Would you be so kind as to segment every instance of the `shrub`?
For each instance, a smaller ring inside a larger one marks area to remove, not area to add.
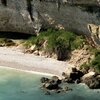
[[[35,44],[38,50],[39,48],[40,50],[42,49],[51,54],[51,53],[55,53],[57,55],[58,59],[59,60],[63,60],[67,58],[70,58],[68,57],[72,49],[73,50],[78,48],[83,44],[84,38],[83,40],[82,36],[78,36],[75,34],[71,32],[68,32],[64,30],[59,30],[49,29],[46,31],[40,32],[39,36],[35,37],[32,37],[27,40],[26,44],[32,45]],[[45,47],[47,48],[43,48],[43,45],[46,40],[47,42]]]
[[[76,36],[74,40],[71,44],[71,48],[72,50],[81,48],[82,47],[84,42],[85,42],[85,38],[84,40],[83,36]]]
[[[94,69],[100,71],[100,50],[97,50],[97,52],[95,52],[95,57],[92,61],[91,64],[93,68],[94,66]]]
[[[91,68],[98,72],[100,72],[100,50],[94,49],[92,51],[92,55],[94,53],[95,56],[93,60],[88,64],[85,63],[80,66],[80,69],[84,69],[85,68],[86,69]]]
[[[1,38],[0,39],[0,45],[3,46],[12,46],[16,45],[11,39]]]

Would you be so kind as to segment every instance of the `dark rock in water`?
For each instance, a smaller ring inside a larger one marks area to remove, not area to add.
[[[84,74],[80,71],[75,68],[72,68],[72,73],[71,71],[69,75],[67,75],[67,74],[63,72],[62,75],[63,76],[65,77],[64,81],[70,83],[80,83],[80,80],[81,78]]]
[[[56,93],[61,93],[61,91],[59,90],[57,90]]]
[[[41,83],[49,82],[48,81],[50,80],[47,78],[43,77],[40,79]]]
[[[58,81],[60,79],[56,76],[52,76],[52,78],[51,79],[55,81]]]
[[[80,71],[75,68],[72,68],[72,73],[70,73],[70,78],[75,81],[76,80],[81,78],[84,74]]]
[[[81,81],[86,84],[90,89],[100,89],[100,80],[99,80],[95,77],[91,76],[93,77],[88,77],[83,79],[85,80]]]
[[[81,83],[81,81],[82,80],[78,79],[74,82],[77,84]]]
[[[56,76],[53,76],[51,79],[51,81],[53,81],[57,83],[57,84],[61,84],[61,80]]]
[[[78,73],[77,72],[74,72],[70,73],[70,78],[75,81],[77,79],[79,79]]]
[[[66,85],[64,88],[65,91],[68,91],[69,89]]]
[[[54,76],[50,79],[43,77],[41,79],[41,83],[43,83],[43,86],[42,87],[49,90],[58,90],[60,88],[59,85],[60,83],[61,85],[61,80],[56,76]]]
[[[45,83],[45,88],[46,88],[50,90],[59,89],[59,87],[57,83],[58,82],[53,81],[51,82]]]
[[[70,78],[66,78],[65,77],[64,82],[70,83],[74,83],[74,81],[69,77]]]
[[[52,94],[48,91],[46,91],[45,95],[50,95]]]

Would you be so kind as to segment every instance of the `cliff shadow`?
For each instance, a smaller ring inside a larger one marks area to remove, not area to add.
[[[33,35],[24,33],[12,32],[0,32],[0,38],[15,39],[27,39],[31,37]]]

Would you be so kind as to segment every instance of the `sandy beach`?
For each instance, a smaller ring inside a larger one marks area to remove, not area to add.
[[[0,66],[5,67],[7,67],[20,70],[34,73],[40,73],[44,74],[53,75],[61,76],[62,72],[64,72],[66,70],[67,72],[70,71],[70,68],[73,67],[75,66],[68,64],[67,62],[59,61],[55,60],[57,59],[48,58],[41,56],[36,56],[33,54],[24,54],[21,50],[14,47],[9,47],[11,48],[5,47],[0,47]]]

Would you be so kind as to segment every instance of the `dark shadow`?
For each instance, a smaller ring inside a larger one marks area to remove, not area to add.
[[[33,35],[29,34],[21,33],[11,32],[0,32],[0,38],[4,38],[13,39],[27,39]]]
[[[7,6],[7,0],[1,0],[1,3],[5,6]]]
[[[34,21],[33,16],[33,11],[32,4],[32,0],[26,0],[27,2],[27,11],[29,12],[31,20]]]

